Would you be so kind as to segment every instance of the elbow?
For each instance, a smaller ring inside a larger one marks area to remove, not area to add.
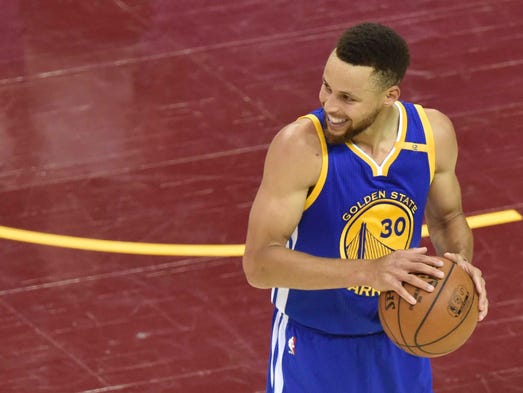
[[[271,285],[268,284],[264,273],[265,269],[261,265],[258,260],[256,253],[257,252],[247,251],[247,249],[243,256],[242,263],[243,271],[245,275],[247,281],[251,286],[256,288],[263,289],[271,288]]]

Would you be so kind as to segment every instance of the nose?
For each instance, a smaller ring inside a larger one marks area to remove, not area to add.
[[[330,113],[334,113],[338,112],[339,108],[339,103],[334,94],[328,94],[323,97],[323,100],[322,104],[325,111],[325,112]]]

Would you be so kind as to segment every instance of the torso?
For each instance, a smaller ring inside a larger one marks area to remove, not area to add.
[[[399,106],[403,114],[395,143],[379,163],[356,144],[328,145],[323,136],[321,122],[323,111],[318,111],[308,117],[315,127],[316,140],[323,159],[318,174],[311,181],[313,186],[308,196],[302,218],[289,242],[288,247],[314,255],[332,258],[359,259],[379,258],[397,249],[405,249],[416,245],[420,242],[424,207],[434,168],[429,157],[433,145],[432,140],[426,141],[423,126],[415,106],[404,104]],[[284,289],[275,290],[273,301],[279,309],[302,324],[336,334],[365,334],[382,330],[377,317],[376,305],[378,292],[369,287],[359,287],[347,289],[320,291],[300,291]],[[352,308],[352,312],[347,312],[348,305]]]

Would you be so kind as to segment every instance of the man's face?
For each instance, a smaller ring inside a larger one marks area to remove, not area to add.
[[[333,52],[330,56],[324,69],[323,80],[319,95],[320,102],[325,111],[327,128],[325,131],[328,142],[334,144],[344,143],[371,126],[382,109],[383,99],[385,95],[377,83],[372,67],[362,66],[355,66],[342,61]]]

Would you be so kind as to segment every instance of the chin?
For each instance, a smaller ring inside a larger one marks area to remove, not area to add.
[[[347,134],[335,135],[332,134],[328,131],[325,132],[326,141],[331,145],[342,144],[346,143],[350,139]]]

